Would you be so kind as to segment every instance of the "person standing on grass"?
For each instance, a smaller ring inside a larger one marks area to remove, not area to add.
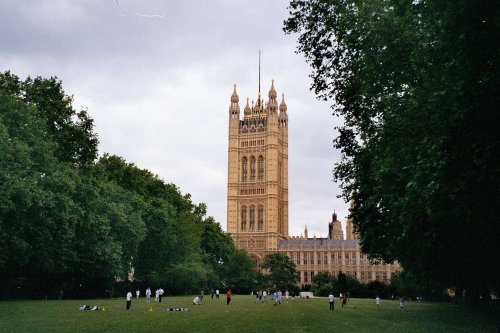
[[[216,289],[216,299],[219,299],[219,289]]]
[[[159,301],[161,304],[163,293],[164,295],[164,290],[161,288],[160,287],[158,291],[159,297]]]
[[[347,295],[345,292],[342,296],[342,309],[345,305],[346,306],[347,299]]]
[[[376,299],[375,299],[377,307],[377,308],[381,308],[380,307],[381,300],[379,296],[377,295]]]
[[[146,302],[148,303],[150,302],[151,292],[150,288],[148,287],[146,290]]]
[[[136,299],[138,300],[139,299],[140,291],[138,288],[136,291]]]
[[[132,293],[133,292],[129,291],[126,296],[126,309],[129,310],[131,306],[131,300],[133,296],[132,297]]]
[[[230,289],[228,289],[226,293],[227,303],[228,306],[231,301],[231,299],[232,293]]]
[[[328,297],[330,308],[330,310],[334,310],[334,297],[333,292],[331,292]]]
[[[403,310],[404,310],[404,304],[405,306],[404,302],[404,298],[402,297],[400,297],[399,300],[400,309]]]

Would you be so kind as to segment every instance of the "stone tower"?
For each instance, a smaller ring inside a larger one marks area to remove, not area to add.
[[[328,232],[329,230],[328,238],[330,239],[339,240],[343,240],[344,236],[341,223],[337,218],[337,216],[335,212],[332,215],[332,220],[329,224]]]
[[[283,97],[279,106],[273,80],[266,103],[261,96],[260,85],[257,100],[250,105],[247,97],[242,119],[240,115],[239,97],[236,91],[236,84],[231,97],[229,111],[228,173],[227,214],[227,231],[233,238],[238,248],[245,249],[256,262],[257,268],[264,254],[278,249],[278,240],[288,236],[288,126],[287,107]]]

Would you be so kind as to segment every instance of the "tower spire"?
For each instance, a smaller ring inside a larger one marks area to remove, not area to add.
[[[261,71],[261,50],[259,50],[259,76],[258,89],[259,97],[260,95],[261,90],[260,87]]]

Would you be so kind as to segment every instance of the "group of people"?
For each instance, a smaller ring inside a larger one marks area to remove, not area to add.
[[[165,291],[161,288],[157,288],[155,292],[155,301],[157,302],[161,302],[162,297]],[[128,290],[126,297],[126,309],[129,310],[131,306],[132,297],[132,292]],[[146,298],[146,303],[150,303],[152,293],[150,288],[148,287],[145,292]],[[141,292],[138,288],[135,293],[136,294],[136,298],[138,301]]]
[[[405,306],[405,301],[403,297],[401,295],[399,298],[399,305],[401,310],[404,310]],[[380,308],[381,300],[379,296],[377,294],[376,300],[375,298],[376,305],[379,309]],[[394,300],[394,296],[391,296],[391,299]]]
[[[340,293],[339,295],[339,299],[343,302],[341,304],[342,307],[347,306],[347,301],[348,301],[350,296],[348,292],[343,293],[345,294]],[[331,292],[328,297],[329,305],[330,306],[329,308],[330,310],[334,310],[334,306],[335,298],[333,292]]]
[[[219,293],[220,295],[219,289],[211,289],[211,299],[213,299],[215,294],[217,300],[218,298],[219,300]]]
[[[343,308],[345,304],[346,305],[348,298],[349,300],[349,294],[347,293],[343,293],[345,294],[340,293],[340,298],[342,301],[342,306]],[[330,306],[330,310],[334,310],[334,304],[335,298],[333,294],[334,293],[330,293],[328,297],[329,302]],[[404,310],[405,306],[405,301],[403,297],[399,297],[399,305],[401,310]],[[380,309],[381,302],[381,298],[377,295],[375,299],[375,303],[378,309],[379,307]],[[393,301],[394,300],[394,296],[392,296]]]
[[[255,303],[266,302],[267,296],[272,294],[268,290],[263,290],[256,292],[256,298]],[[283,293],[279,290],[272,293],[275,306],[281,304],[282,297]],[[161,287],[155,290],[155,302],[161,302],[164,291]],[[202,290],[199,295],[196,296],[193,301],[193,305],[201,305],[204,295],[204,291]],[[346,306],[350,295],[347,293],[340,293],[339,298],[342,302],[342,307]],[[132,292],[128,290],[126,297],[126,309],[129,310],[131,306],[132,297]],[[328,297],[330,308],[330,310],[334,310],[335,300],[333,292],[331,292]],[[219,289],[211,289],[211,298],[213,299],[215,294],[216,299],[219,299],[220,294]],[[226,293],[226,299],[227,305],[231,304],[232,292],[229,288]],[[151,296],[151,290],[148,286],[146,290],[146,302],[149,303]],[[405,301],[403,297],[399,297],[400,310],[404,310],[405,305]],[[381,302],[381,298],[377,295],[375,299],[375,303],[378,308],[380,308]],[[287,289],[284,294],[287,301],[289,300],[290,295]],[[140,290],[136,290],[136,298],[139,299],[140,294]],[[294,295],[292,295],[292,300],[294,300]],[[394,301],[394,296],[391,297]]]
[[[266,290],[260,290],[255,293],[256,296],[255,303],[259,303],[266,302],[268,294],[269,295],[271,295],[271,292]],[[274,305],[282,304],[281,303],[282,298],[283,294],[282,291],[279,290],[274,292],[273,291],[272,296],[274,301]],[[285,295],[285,299],[288,301],[290,297],[290,294],[287,289],[284,294]],[[296,299],[295,298],[293,294],[292,296],[292,300]]]
[[[199,295],[196,296],[193,300],[193,305],[201,305],[204,295],[204,291],[202,290]],[[227,305],[229,305],[231,301],[232,296],[232,292],[229,288],[226,292],[226,297]],[[220,292],[219,289],[215,289],[214,291],[212,288],[211,293],[211,298],[213,299],[215,294],[216,299],[219,299]]]

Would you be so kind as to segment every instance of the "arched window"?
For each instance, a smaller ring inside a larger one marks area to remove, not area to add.
[[[250,231],[254,231],[255,227],[255,208],[256,207],[252,206],[250,208],[250,216],[249,221],[250,219],[249,229]]]
[[[253,181],[255,180],[256,170],[256,161],[254,156],[253,155],[250,159],[250,180]]]
[[[264,180],[264,158],[261,156],[259,156],[258,167],[258,180],[260,181]]]
[[[247,218],[247,211],[246,206],[242,206],[241,213],[241,230],[244,231],[246,230]]]
[[[262,205],[259,205],[258,208],[258,230],[261,231],[263,230],[264,218],[264,210]]]
[[[242,166],[242,181],[246,181],[247,180],[248,166],[248,162],[246,157],[243,157]]]

